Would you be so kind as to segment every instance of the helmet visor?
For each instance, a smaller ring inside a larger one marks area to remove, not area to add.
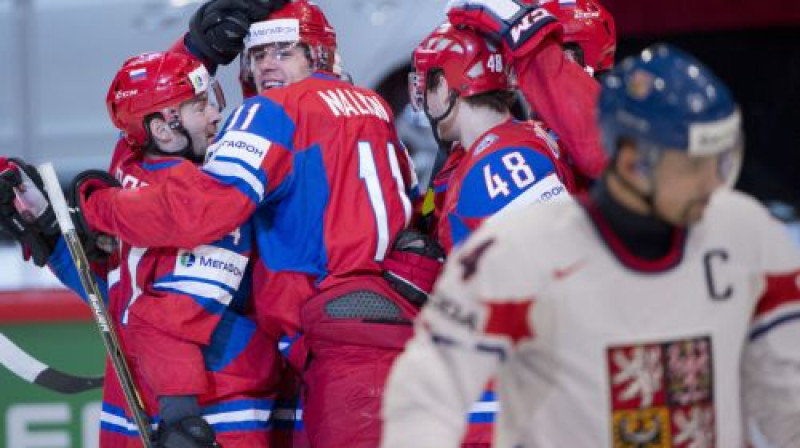
[[[209,103],[213,105],[221,112],[225,109],[226,105],[226,101],[223,90],[221,84],[214,79],[212,79],[210,83],[209,96]]]

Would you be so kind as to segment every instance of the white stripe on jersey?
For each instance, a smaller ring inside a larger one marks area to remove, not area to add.
[[[496,213],[487,219],[487,221],[495,219],[511,211],[525,207],[531,204],[542,202],[543,203],[547,202],[564,201],[571,197],[566,188],[555,173],[552,173],[533,185],[511,201],[504,207]]]
[[[221,176],[234,177],[242,180],[250,186],[257,196],[259,202],[263,200],[265,187],[257,177],[243,167],[234,162],[212,159],[203,166],[204,171]]]
[[[499,412],[499,405],[498,401],[494,400],[492,401],[480,401],[473,404],[470,409],[470,413],[495,413]]]
[[[183,280],[178,281],[164,282],[155,282],[153,287],[157,289],[161,288],[174,290],[183,293],[213,300],[225,306],[231,302],[232,298],[231,293],[221,287],[211,284],[198,281]]]
[[[141,288],[139,288],[137,280],[138,272],[138,266],[147,249],[148,248],[140,248],[132,247],[126,261],[130,275],[130,279],[132,291],[131,297],[126,306],[121,321],[123,325],[128,323],[129,310],[142,294]]]
[[[109,271],[107,275],[108,288],[110,288],[114,285],[118,283],[120,281],[121,271],[121,266],[118,266],[118,267]]]
[[[208,423],[213,425],[214,424],[248,421],[261,421],[265,422],[269,420],[271,414],[271,410],[265,409],[246,409],[244,410],[231,411],[212,414],[204,414],[203,416]]]
[[[406,189],[402,174],[399,165],[396,150],[393,144],[389,143],[387,145],[387,153],[392,173],[397,185],[399,194],[403,205],[405,217],[405,224],[408,225],[411,217],[411,204],[409,199],[406,194]]]

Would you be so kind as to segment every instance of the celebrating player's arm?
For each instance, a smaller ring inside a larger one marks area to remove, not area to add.
[[[526,99],[548,127],[553,129],[570,152],[571,159],[581,174],[596,179],[606,164],[606,158],[601,146],[599,133],[595,124],[593,112],[600,86],[562,50],[563,30],[556,16],[544,6],[536,4],[526,4],[517,0],[488,1],[484,0],[451,0],[447,7],[448,18],[453,25],[473,28],[500,42],[513,64],[519,86]]]

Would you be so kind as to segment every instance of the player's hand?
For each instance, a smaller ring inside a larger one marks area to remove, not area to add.
[[[260,21],[266,20],[271,13],[280,9],[290,2],[289,0],[250,0],[249,3],[250,7],[248,11],[248,15],[252,23]]]
[[[214,429],[201,417],[197,416],[185,417],[174,423],[167,425],[162,421],[155,433],[153,435],[153,444],[155,448],[220,448],[220,445],[216,442]]]
[[[514,58],[520,57],[536,49],[547,36],[555,36],[559,38],[562,32],[561,25],[553,15],[535,2],[528,2],[520,0],[449,0],[447,7],[447,13],[450,23],[456,26],[470,27],[497,41],[502,42],[505,50]]]
[[[191,18],[189,24],[189,31],[186,42],[187,46],[205,60],[217,64],[225,65],[234,60],[244,47],[244,38],[247,34],[252,20],[250,15],[255,13],[253,9],[259,9],[258,3],[263,3],[267,0],[258,1],[238,0],[209,0],[198,8]]]
[[[21,244],[24,260],[32,259],[37,266],[44,266],[55,248],[60,233],[54,213],[43,188],[42,180],[35,168],[18,159],[8,159],[0,157],[0,226],[11,236]]]
[[[121,187],[120,183],[107,172],[99,170],[88,170],[78,174],[73,180],[67,190],[66,197],[70,210],[73,223],[84,247],[85,253],[90,260],[104,260],[116,247],[116,239],[108,235],[96,233],[87,222],[82,212],[83,206],[85,202],[91,194],[101,189]]]
[[[384,272],[384,277],[403,297],[416,306],[424,305],[442,268],[445,258],[445,251],[434,238],[416,231],[407,229],[401,232],[383,262]]]

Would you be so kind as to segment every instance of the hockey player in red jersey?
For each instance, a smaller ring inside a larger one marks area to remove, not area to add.
[[[597,2],[582,0],[571,2],[552,1],[539,3],[522,0],[449,0],[446,11],[451,24],[475,29],[500,43],[512,66],[520,90],[539,118],[559,136],[559,142],[579,174],[590,179],[597,179],[607,162],[592,112],[600,86],[583,71],[583,66],[573,63],[576,47],[583,53],[585,66],[595,73],[607,69],[612,61],[615,42],[613,19]],[[565,21],[566,31],[559,20]],[[576,14],[584,19],[577,20]]]
[[[157,414],[162,422],[156,435],[159,443],[167,447],[185,438],[200,446],[207,446],[193,439],[204,419],[216,434],[216,439],[225,447],[270,446],[270,415],[273,409],[280,361],[275,340],[258,331],[248,315],[252,314],[252,298],[249,293],[249,257],[254,248],[250,224],[246,223],[218,241],[187,250],[135,248],[123,243],[118,287],[110,302],[128,350],[128,355],[151,418]],[[213,140],[221,117],[210,93],[215,85],[204,66],[192,58],[172,53],[147,53],[126,61],[112,83],[107,99],[112,121],[123,132],[125,143],[116,150],[110,170],[125,188],[149,188],[173,177],[180,177],[204,157],[206,148]]]
[[[545,92],[547,88],[563,87],[570,79],[583,86],[560,96],[560,101],[552,105],[559,114],[545,113],[547,119],[558,120],[566,113],[578,113],[575,124],[592,116],[591,111],[574,109],[574,104],[585,100],[584,92],[595,83],[588,76],[568,67],[577,64],[589,74],[597,76],[606,72],[613,66],[616,43],[613,17],[595,0],[578,0],[574,2],[554,1],[542,2],[547,14],[551,14],[563,24],[563,33],[559,35],[557,27],[545,27],[542,33],[554,33],[541,44],[551,63],[558,62],[559,69],[550,73],[558,79],[550,79],[537,90],[533,90],[531,73],[516,71],[516,75],[526,79],[522,86],[529,101],[535,93],[551,99],[555,94]],[[451,146],[444,163],[433,179],[423,201],[419,201],[416,208],[415,227],[438,236],[446,247],[451,246],[454,237],[459,241],[482,220],[468,219],[472,226],[465,226],[462,219],[439,221],[440,216],[449,213],[456,205],[454,201],[458,197],[470,213],[487,215],[506,206],[501,197],[488,207],[485,198],[470,198],[472,192],[451,194],[450,211],[444,212],[448,185],[458,167],[464,168],[462,161],[465,151],[460,142]],[[418,303],[425,302],[441,267],[437,245],[418,233],[411,233],[400,239],[386,261],[387,277],[393,281],[393,286]],[[536,121],[533,139],[543,139],[558,154],[557,159],[568,161],[569,170],[564,174],[563,164],[559,163],[559,172],[571,181],[569,187],[570,193],[585,191],[597,175],[598,161],[605,159],[605,155],[590,147],[580,151],[575,151],[566,146],[567,142],[550,131],[545,134],[540,129],[544,123]],[[501,57],[496,49],[491,60],[486,61],[486,71],[470,73],[479,81],[499,77],[489,71],[497,68],[496,62],[502,62],[505,69],[510,68],[511,52],[505,51]],[[411,75],[410,90],[413,104],[422,105],[425,93],[420,90],[424,80],[419,72]],[[444,50],[453,51],[456,46],[423,48],[417,51],[425,53],[420,62],[424,65],[437,53],[447,54]],[[494,185],[495,196],[506,191],[506,182],[500,177],[491,175],[483,178],[487,186]],[[508,190],[505,199],[512,199],[517,196],[518,190]],[[537,58],[540,52],[526,52],[525,60]],[[553,42],[560,42],[563,52],[553,51]],[[465,31],[476,26],[464,27],[464,17],[456,17]],[[594,131],[589,127],[579,124],[577,130]],[[478,82],[478,90],[486,88],[485,82]],[[479,5],[472,3],[473,12],[480,10]],[[455,4],[450,4],[457,16],[459,10]],[[486,129],[480,123],[476,129]],[[469,89],[476,90],[472,81]],[[559,146],[551,144],[554,138]],[[589,165],[596,166],[587,171]]]
[[[414,72],[409,75],[409,88],[412,106],[419,111],[424,111],[438,140],[454,143],[443,168],[433,181],[432,197],[437,198],[433,214],[426,217],[425,224],[447,253],[462,242],[484,221],[531,204],[568,198],[573,178],[570,169],[562,159],[558,146],[541,126],[533,122],[521,122],[512,118],[510,111],[513,94],[508,65],[499,49],[473,30],[456,28],[446,22],[423,40],[413,53]],[[387,274],[396,288],[416,301],[424,302],[424,294],[409,285],[418,283],[403,275],[413,266],[415,273],[430,265],[430,261],[402,251],[394,251],[386,261]],[[490,446],[496,404],[493,391],[487,390],[475,407],[483,412],[470,412],[470,426],[464,441],[468,446]]]
[[[502,213],[534,203],[567,197],[573,186],[573,177],[557,145],[542,127],[533,122],[521,122],[513,119],[509,110],[513,95],[509,74],[509,65],[501,51],[474,31],[467,29],[457,29],[446,22],[425,39],[414,51],[413,61],[415,70],[410,76],[410,90],[414,107],[424,111],[439,138],[445,141],[458,142],[447,160],[446,169],[434,182],[434,189],[445,187],[446,192],[438,210],[435,234],[447,252],[461,242],[485,220]]]
[[[108,309],[120,334],[123,348],[148,415],[159,428],[154,434],[154,446],[175,448],[216,446],[217,440],[227,447],[290,446],[286,434],[273,430],[279,421],[276,400],[280,359],[276,342],[259,331],[252,319],[249,258],[254,244],[249,222],[219,241],[187,250],[132,247],[126,243],[112,253],[104,276],[100,265],[94,267],[106,292]],[[203,157],[216,132],[221,116],[212,100],[219,92],[204,65],[183,53],[144,53],[125,62],[112,83],[107,98],[111,120],[124,133],[113,155],[110,170],[126,189],[148,188],[183,172]],[[140,446],[139,437],[115,375],[106,375],[101,423],[101,446]],[[57,244],[48,259],[51,269],[68,285],[83,295],[75,268],[62,241]],[[100,186],[115,182],[104,171],[90,171],[80,174],[74,185]]]
[[[305,382],[304,423],[313,446],[376,446],[380,431],[379,411],[382,387],[393,359],[411,334],[410,322],[416,310],[383,281],[381,262],[393,239],[410,219],[410,203],[416,184],[409,157],[397,137],[390,108],[376,93],[344,83],[331,73],[335,50],[335,34],[319,8],[307,1],[292,2],[254,31],[253,37],[265,36],[272,39],[250,47],[249,62],[256,82],[283,84],[245,102],[227,120],[202,169],[139,190],[98,190],[82,202],[87,222],[104,233],[117,234],[136,247],[192,247],[224,236],[252,216],[257,229],[258,262],[254,268],[254,284],[259,325],[272,336],[286,335]]]
[[[576,201],[548,204],[487,222],[451,257],[429,305],[419,315],[415,337],[395,365],[386,391],[384,447],[455,447],[464,428],[464,414],[488,377],[495,375],[502,409],[495,442],[497,446],[573,447],[675,446],[746,447],[748,423],[755,422],[772,446],[798,447],[800,404],[800,350],[796,343],[800,305],[800,254],[779,222],[752,198],[730,189],[737,175],[742,145],[741,114],[727,87],[696,59],[669,45],[656,45],[623,62],[604,79],[598,107],[598,121],[611,162],[592,192]]]

